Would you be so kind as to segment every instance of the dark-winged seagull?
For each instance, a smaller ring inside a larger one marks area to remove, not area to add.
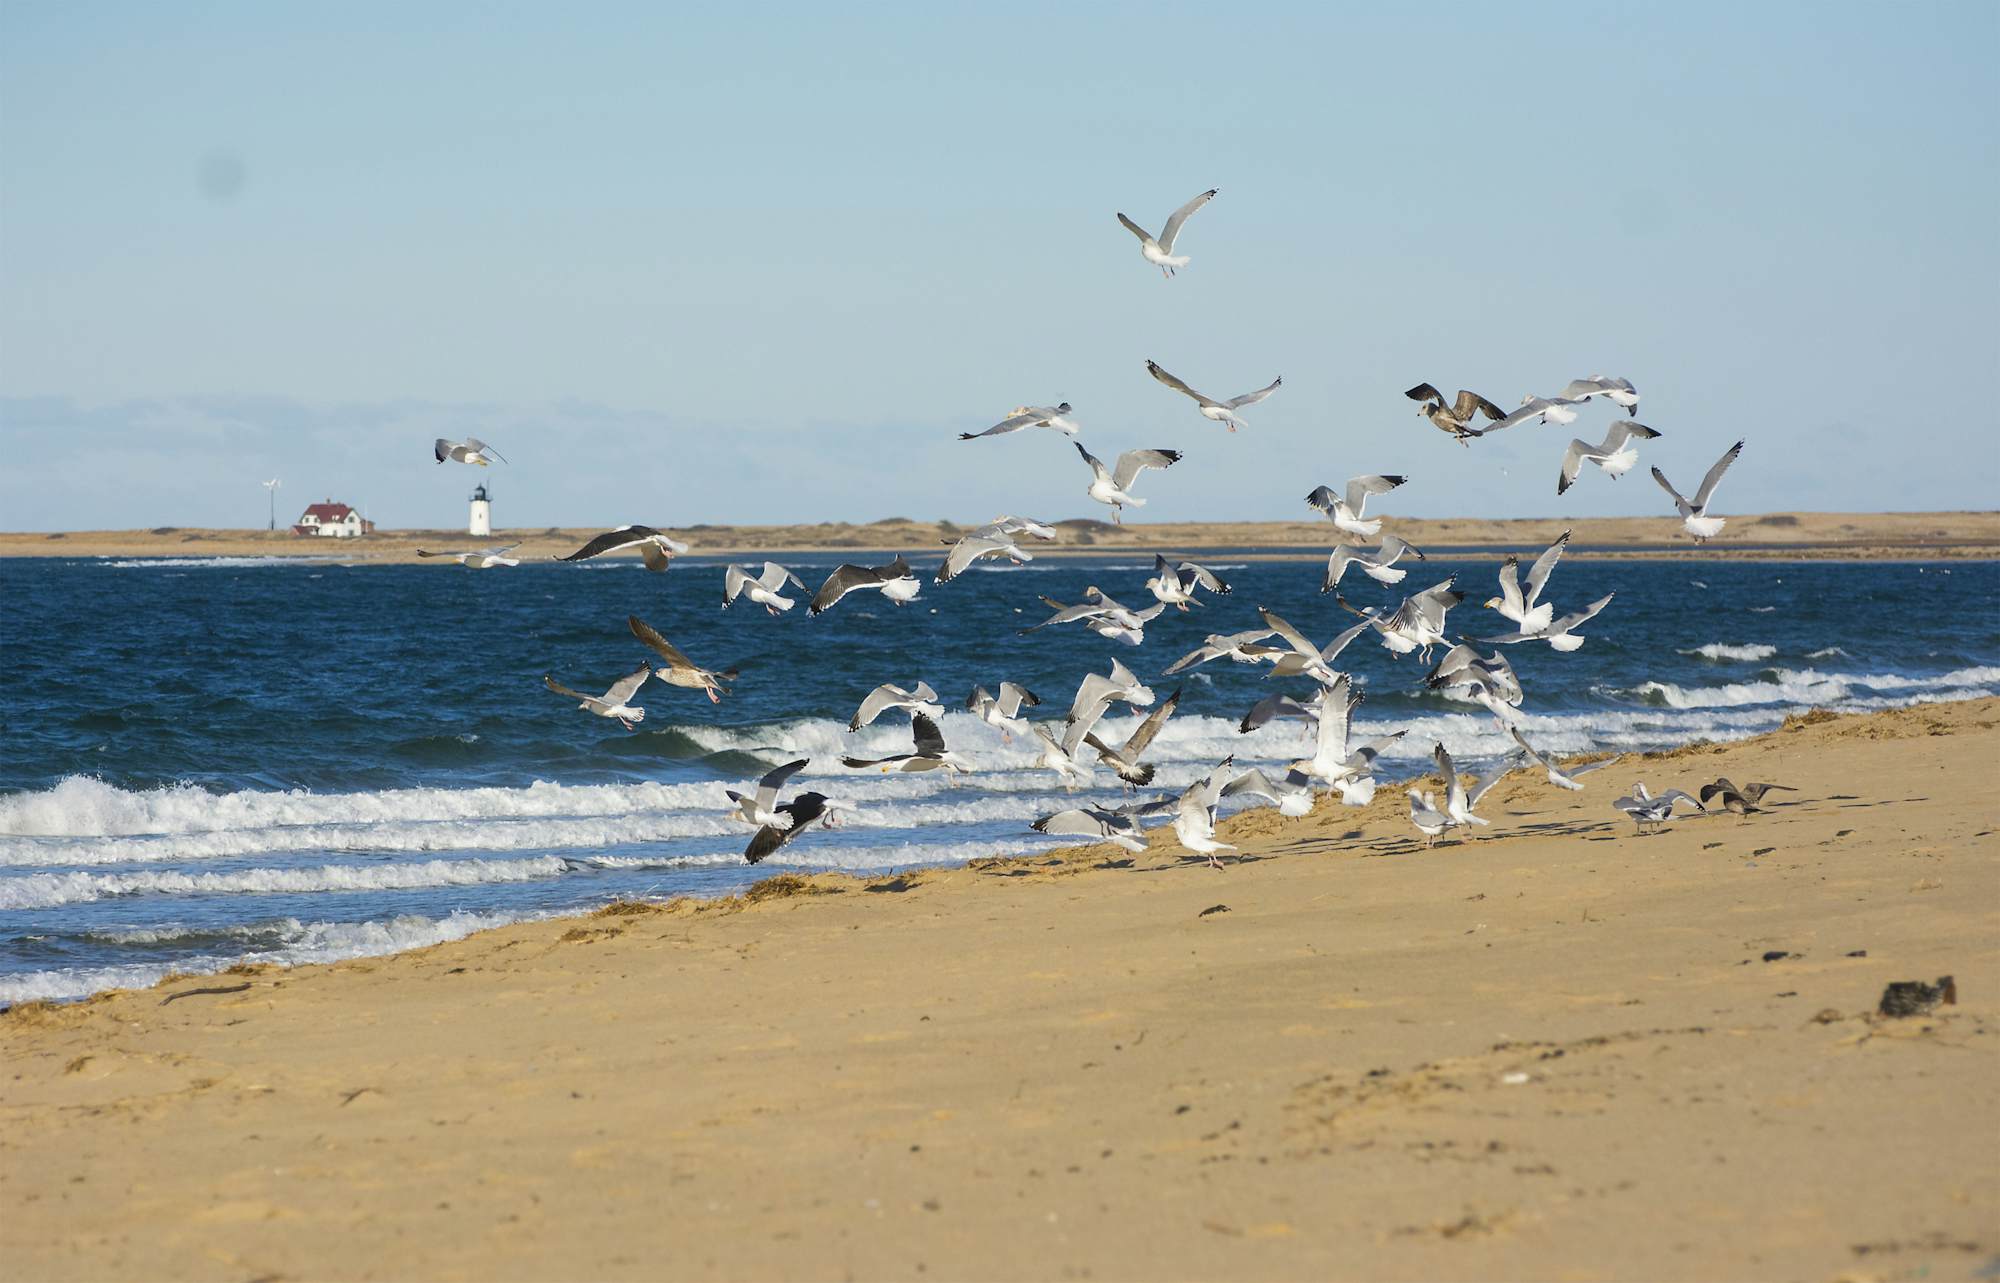
[[[725,683],[734,681],[738,675],[735,668],[715,672],[699,667],[655,629],[635,616],[628,616],[628,627],[635,637],[666,661],[665,666],[652,668],[653,675],[667,685],[703,691],[712,703],[719,703],[721,695],[729,693]]]
[[[884,566],[868,567],[845,563],[837,566],[814,596],[809,606],[809,613],[814,616],[819,615],[850,593],[861,590],[878,590],[892,603],[899,606],[918,596],[921,585],[905,558],[899,554],[892,562]]]
[[[647,569],[656,572],[664,572],[669,569],[673,557],[689,552],[689,546],[649,526],[635,524],[621,527],[596,536],[575,552],[554,559],[565,562],[580,562],[610,553],[637,548]]]

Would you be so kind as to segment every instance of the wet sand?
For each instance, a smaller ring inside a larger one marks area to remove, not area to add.
[[[201,1278],[1905,1279],[1990,1277],[2000,1259],[2000,835],[2000,699],[1836,718],[1818,715],[1756,740],[1621,760],[1574,795],[1517,773],[1486,798],[1492,830],[1422,850],[1394,789],[1361,811],[1328,804],[1301,821],[1257,811],[1224,824],[1245,858],[1217,873],[1157,833],[1143,856],[1104,846],[879,879],[781,877],[729,902],[648,906],[509,928],[395,958],[180,979],[67,1007],[23,1006],[0,1018],[0,1257],[18,1279]],[[1608,803],[1635,780],[1692,789],[1719,774],[1800,785],[1761,815],[1690,819],[1643,838]],[[1959,1002],[1907,1020],[1872,1015],[1887,982],[1955,976]]]

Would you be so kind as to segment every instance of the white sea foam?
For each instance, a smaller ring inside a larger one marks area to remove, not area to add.
[[[172,568],[253,568],[279,566],[321,564],[340,559],[332,556],[231,556],[121,559],[100,561],[107,568],[131,569]]]
[[[1830,646],[1809,652],[1804,656],[1808,659],[1821,659],[1848,656],[1848,652],[1837,646]]]
[[[512,860],[439,860],[280,868],[259,868],[220,872],[151,871],[105,874],[79,872],[39,873],[0,879],[0,910],[48,908],[124,895],[251,894],[402,890],[526,881],[558,876],[569,866],[558,856]]]
[[[1647,681],[1628,692],[1673,709],[1707,709],[1769,704],[1822,705],[1844,703],[1859,690],[1905,692],[1913,696],[1928,693],[1958,692],[1958,698],[1995,693],[2000,687],[2000,667],[1972,667],[1929,678],[1913,678],[1887,674],[1826,674],[1810,668],[1802,670],[1777,669],[1770,680],[1709,686],[1684,687],[1675,683]]]
[[[1679,650],[1682,655],[1697,656],[1714,661],[1758,661],[1774,657],[1778,651],[1775,646],[1754,643],[1740,644],[1713,642],[1691,649]]]

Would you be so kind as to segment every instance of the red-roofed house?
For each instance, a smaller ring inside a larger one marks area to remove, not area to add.
[[[374,523],[365,520],[348,505],[329,500],[309,505],[292,529],[294,535],[328,537],[355,537],[374,531]]]

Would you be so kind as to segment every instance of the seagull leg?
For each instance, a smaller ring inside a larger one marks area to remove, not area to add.
[[[705,692],[712,704],[719,704],[720,698],[714,688],[707,688]]]

